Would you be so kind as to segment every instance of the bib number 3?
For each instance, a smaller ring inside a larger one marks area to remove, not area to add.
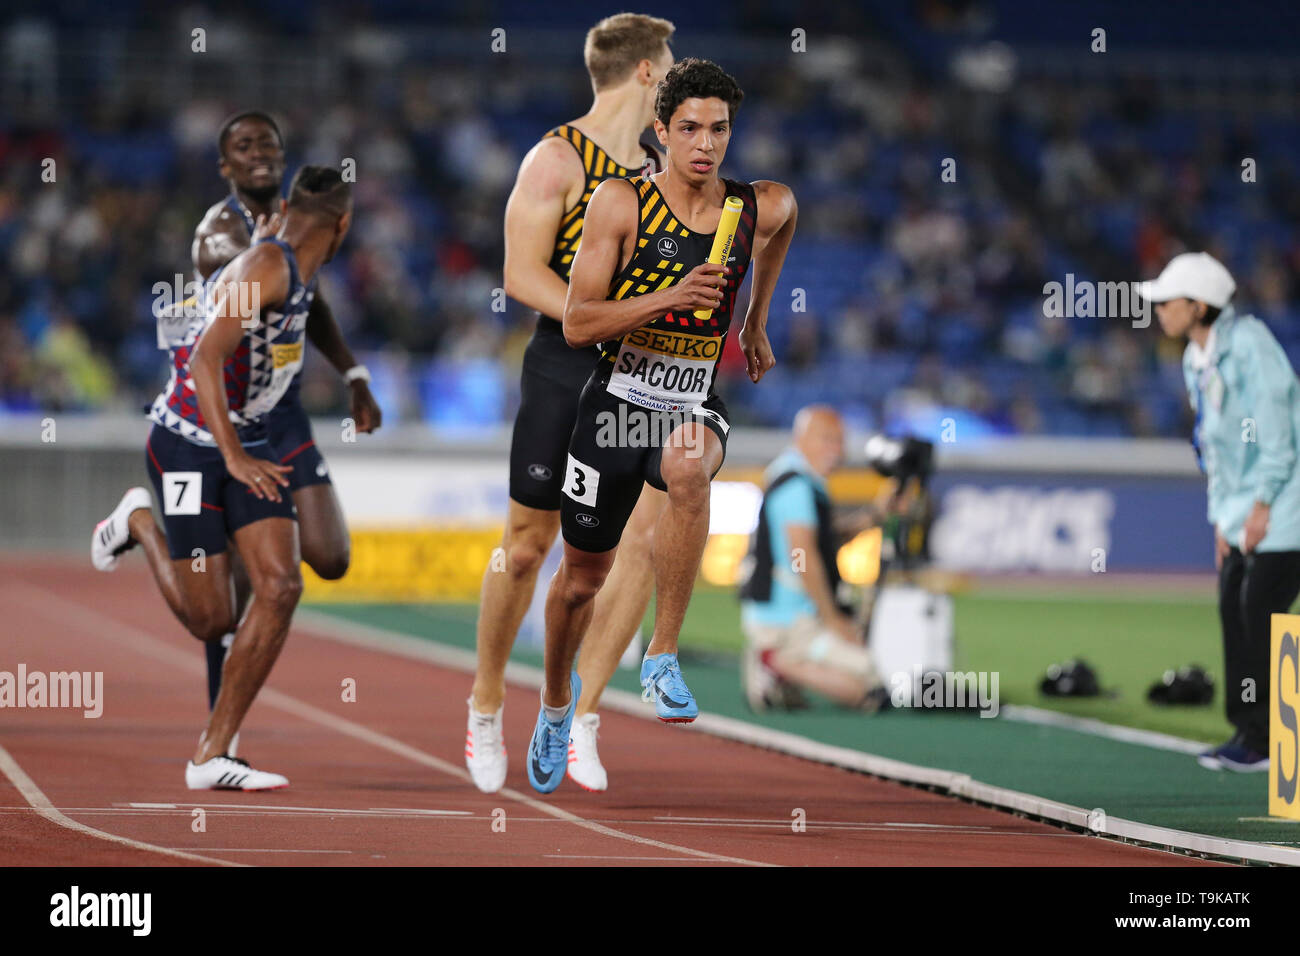
[[[600,476],[599,471],[579,461],[570,454],[567,460],[566,476],[564,483],[564,494],[580,504],[595,507]]]

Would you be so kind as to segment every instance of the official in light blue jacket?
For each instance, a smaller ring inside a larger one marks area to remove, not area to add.
[[[1215,557],[1220,576],[1219,607],[1225,652],[1225,695],[1227,718],[1237,731],[1232,740],[1199,756],[1200,764],[1214,770],[1268,771],[1271,614],[1288,611],[1300,590],[1300,476],[1296,465],[1300,451],[1300,387],[1285,352],[1264,323],[1252,315],[1237,315],[1230,303],[1236,285],[1225,266],[1204,252],[1177,255],[1156,280],[1142,284],[1139,295],[1156,304],[1157,319],[1166,335],[1187,339],[1182,369],[1196,420],[1192,441],[1207,479],[1208,518],[1215,531]]]

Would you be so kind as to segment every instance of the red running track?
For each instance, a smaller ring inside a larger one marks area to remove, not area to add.
[[[0,865],[61,864],[100,865],[702,865],[1191,865],[1198,861],[1067,831],[910,787],[613,712],[602,715],[601,753],[612,783],[606,794],[589,794],[567,781],[549,797],[532,792],[522,762],[538,706],[534,689],[511,686],[504,717],[512,768],[504,791],[484,796],[468,782],[462,755],[470,675],[294,629],[283,655],[245,723],[239,751],[259,767],[287,774],[290,788],[262,794],[188,791],[182,773],[206,717],[203,653],[175,623],[137,555],[128,555],[114,574],[101,574],[67,559],[0,557],[0,607],[4,608],[0,671],[103,671],[103,714],[95,720],[69,709],[0,709]],[[342,688],[348,677],[355,681],[356,702],[344,702]],[[807,815],[803,833],[792,827],[796,808]]]

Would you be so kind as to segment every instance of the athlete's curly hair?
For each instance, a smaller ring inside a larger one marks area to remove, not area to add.
[[[348,211],[351,205],[351,188],[338,169],[323,166],[303,165],[294,176],[289,192],[288,204],[290,209],[299,209],[326,219],[339,217]]]
[[[735,79],[714,62],[697,58],[686,58],[674,64],[658,87],[655,104],[655,116],[666,126],[679,105],[688,98],[719,98],[728,104],[729,118],[733,122],[744,95]]]

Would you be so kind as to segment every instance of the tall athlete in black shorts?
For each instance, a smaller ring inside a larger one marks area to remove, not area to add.
[[[642,666],[641,683],[662,721],[692,721],[699,711],[676,662],[677,640],[708,535],[710,480],[722,464],[729,425],[725,406],[712,387],[738,290],[752,260],[755,277],[739,343],[755,383],[775,364],[765,330],[770,299],[795,227],[797,209],[790,189],[775,182],[740,183],[718,177],[742,93],[733,79],[712,62],[688,59],[672,67],[657,91],[655,132],[667,151],[667,170],[639,180],[612,180],[598,187],[588,209],[583,242],[573,266],[563,322],[566,341],[577,347],[602,342],[600,359],[583,391],[567,457],[562,510],[564,557],[547,596],[546,681],[528,760],[529,781],[542,793],[556,789],[563,777],[566,745],[581,683],[571,668],[591,616],[592,600],[612,567],[621,534],[643,481],[667,490],[668,502],[654,537],[655,631]],[[726,268],[705,264],[727,197],[742,199],[740,220]]]
[[[501,730],[506,665],[518,630],[532,598],[539,568],[559,532],[563,472],[580,393],[599,355],[595,347],[572,348],[565,342],[560,323],[570,268],[581,243],[584,217],[591,195],[602,181],[659,169],[659,152],[639,140],[652,119],[655,89],[673,61],[667,42],[674,29],[669,22],[636,14],[619,14],[596,25],[587,35],[584,53],[596,98],[587,114],[549,132],[525,157],[507,207],[505,281],[507,294],[539,311],[536,331],[524,355],[520,404],[511,446],[509,510],[501,550],[484,574],[477,632],[478,662],[469,708],[465,756],[475,786],[488,793],[501,788],[508,768]],[[624,556],[611,573],[611,584],[596,602],[589,649],[580,665],[592,690],[581,703],[581,715],[574,728],[570,775],[586,789],[605,790],[608,781],[595,749],[599,694],[640,625],[651,595],[650,541],[665,495],[647,488],[628,526]]]

